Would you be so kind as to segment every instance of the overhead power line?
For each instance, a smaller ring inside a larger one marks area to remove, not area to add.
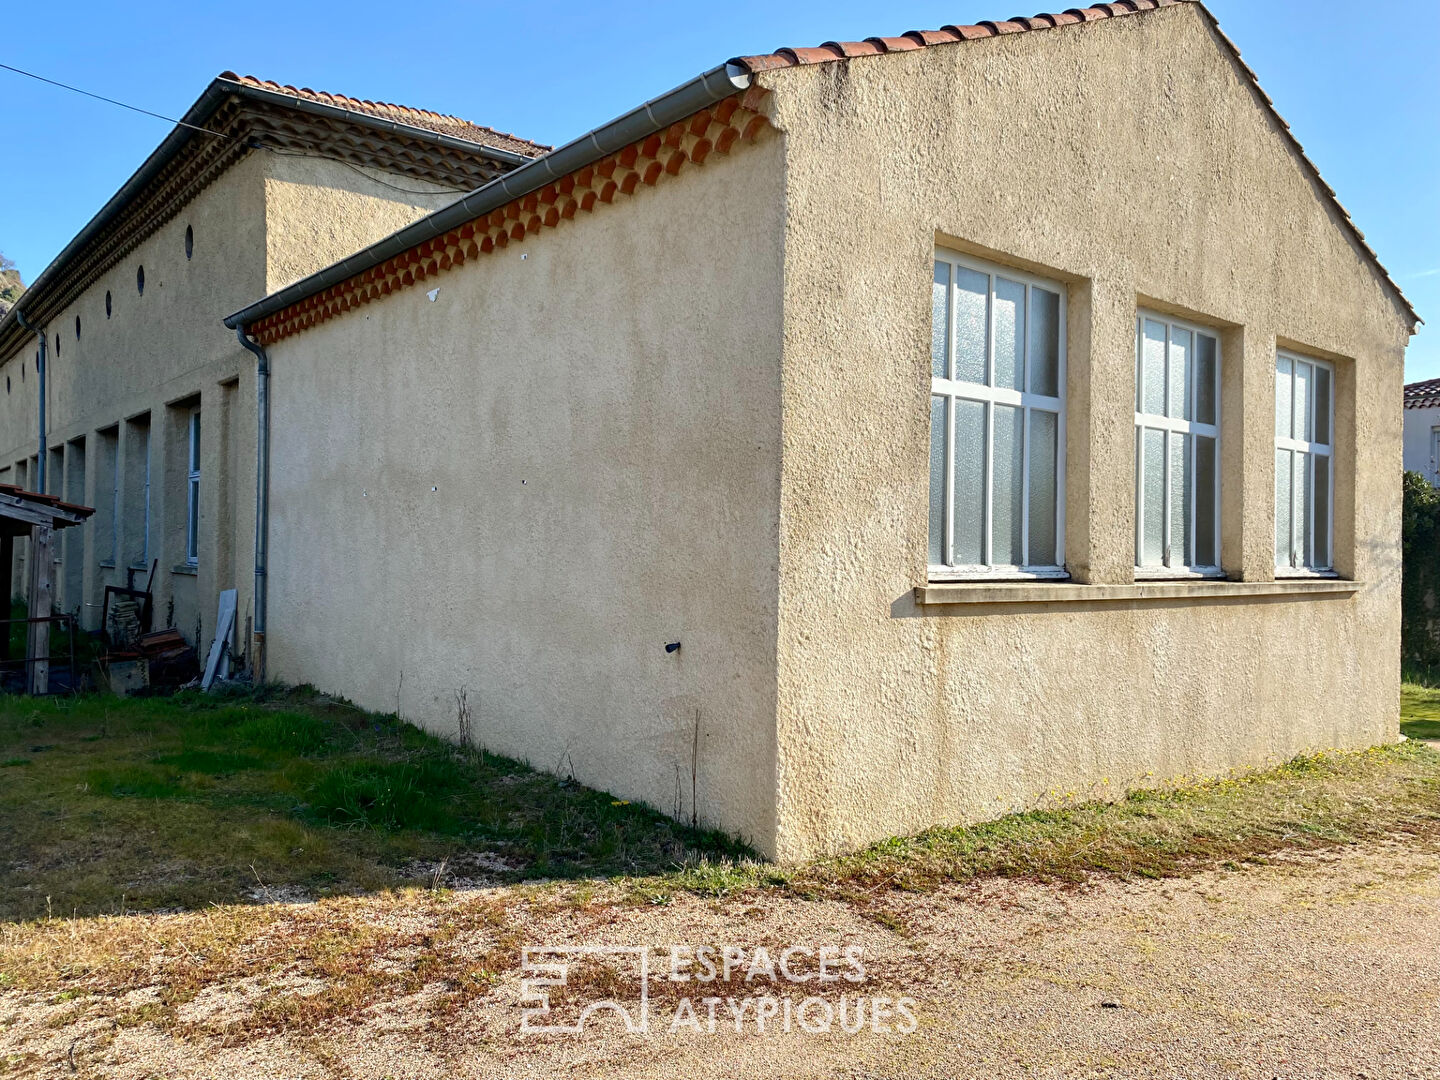
[[[0,68],[79,94],[188,129],[226,139],[232,139],[234,136],[195,125],[102,95],[7,64],[0,63]],[[445,193],[443,188],[434,191],[403,188],[371,175],[352,163],[341,158],[321,153],[282,150],[252,138],[245,143],[253,149],[260,149],[282,155],[314,157],[337,162],[350,168],[374,183],[406,194],[417,195],[436,195]]]
[[[23,76],[135,112],[172,123],[182,127],[222,138],[230,138],[230,136],[133,105],[19,68],[6,64],[0,63],[0,68]]]

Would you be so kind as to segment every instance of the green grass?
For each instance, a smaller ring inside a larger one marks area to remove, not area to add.
[[[1298,757],[1276,768],[1211,779],[1180,779],[1164,790],[1134,790],[1121,800],[1018,813],[975,826],[932,829],[915,837],[890,839],[853,855],[801,870],[790,881],[791,886],[848,896],[873,895],[887,888],[918,890],[991,875],[1077,883],[1095,874],[1154,878],[1263,861],[1276,852],[1321,849],[1386,836],[1440,833],[1440,755],[1423,744],[1409,742],[1357,751],[1330,751]]]
[[[38,700],[0,698],[0,762],[27,762],[0,774],[0,989],[67,995],[102,1004],[161,980],[163,1000],[110,1013],[114,1024],[150,1023],[238,1038],[244,1033],[305,1029],[360,1016],[374,1004],[443,984],[447,989],[435,1015],[452,1015],[517,964],[531,918],[569,910],[583,926],[622,906],[670,904],[687,893],[715,899],[721,917],[745,918],[764,895],[839,902],[902,938],[913,932],[901,895],[997,875],[1063,883],[1103,876],[1144,879],[1211,869],[1237,871],[1275,855],[1406,836],[1440,841],[1440,754],[1421,742],[1304,755],[1278,767],[1214,779],[1181,778],[1116,799],[1037,808],[981,824],[883,841],[853,854],[786,868],[762,862],[722,836],[690,831],[651,812],[485,753],[461,750],[399,722],[301,691],[247,697],[122,700],[100,696]],[[271,995],[243,1020],[181,1024],[177,1009],[203,989],[271,969],[299,970],[325,984],[315,996]],[[468,851],[500,854],[515,867],[509,880],[553,879],[458,901],[405,871],[410,861],[462,858]],[[1404,723],[1428,721],[1434,691],[1406,685]],[[298,906],[262,902],[295,885],[321,901]],[[160,920],[116,916],[163,907],[183,909]],[[473,930],[483,926],[488,944],[477,955]]]
[[[276,692],[249,696],[122,699],[100,694],[44,699],[0,697],[0,919],[200,906],[246,900],[264,887],[293,886],[315,895],[376,890],[416,882],[415,867],[466,852],[490,852],[515,869],[501,878],[651,875],[700,859],[744,860],[747,850],[720,834],[687,829],[654,812],[532,770],[518,762],[452,745],[389,716],[376,716],[306,691]]]
[[[975,826],[934,829],[800,867],[774,867],[719,833],[690,830],[650,810],[530,769],[513,760],[455,746],[389,716],[373,715],[304,689],[236,696],[123,699],[99,695],[48,699],[0,698],[0,921],[166,908],[191,909],[263,898],[288,885],[316,897],[430,884],[425,867],[482,853],[502,860],[501,880],[585,879],[612,901],[664,905],[683,892],[718,898],[765,888],[862,904],[883,921],[884,896],[895,889],[924,890],[989,874],[1076,882],[1094,874],[1159,877],[1205,866],[1239,865],[1281,851],[1333,846],[1386,835],[1440,831],[1440,755],[1421,742],[1304,756],[1276,768],[1209,780],[1184,778],[1116,800],[1040,807]],[[1406,683],[1401,724],[1410,736],[1440,733],[1440,690]]]
[[[1402,685],[1402,706],[1401,733],[1412,739],[1440,740],[1440,684],[1431,673],[1406,672],[1406,680]]]

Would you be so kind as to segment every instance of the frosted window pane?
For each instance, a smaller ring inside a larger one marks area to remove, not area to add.
[[[1313,520],[1314,552],[1314,566],[1319,569],[1328,569],[1331,565],[1329,536],[1330,522],[1330,460],[1328,456],[1316,455],[1313,462],[1314,476],[1314,516]]]
[[[1275,549],[1277,566],[1290,567],[1292,511],[1291,513],[1291,452],[1287,450],[1277,450],[1275,464],[1275,485],[1276,531]]]
[[[961,267],[956,267],[955,323],[956,327],[955,356],[955,380],[986,384],[986,360],[988,340],[988,312],[987,307],[989,283],[988,275]]]
[[[1030,293],[1029,345],[1029,368],[1030,388],[1033,393],[1059,397],[1060,298],[1058,294],[1032,285]]]
[[[1169,355],[1168,372],[1169,393],[1168,398],[1168,417],[1191,420],[1191,389],[1193,381],[1193,371],[1192,332],[1172,326]]]
[[[1195,420],[1200,423],[1216,424],[1217,400],[1218,352],[1216,339],[1207,335],[1197,335],[1195,343],[1196,387]]]
[[[1158,566],[1163,564],[1165,497],[1165,484],[1164,477],[1165,453],[1164,432],[1150,429],[1141,429],[1141,494],[1143,502],[1140,566]]]
[[[931,420],[929,514],[929,564],[941,565],[944,561],[945,483],[945,458],[947,398],[932,395]]]
[[[955,418],[954,449],[953,561],[955,565],[981,565],[983,561],[984,501],[985,406],[979,402],[956,399],[954,403]]]
[[[1165,415],[1165,328],[1163,324],[1145,319],[1142,342],[1141,367],[1141,412],[1153,415]]]
[[[1023,465],[1023,409],[996,405],[994,411],[992,512],[994,516],[991,540],[993,565],[1021,565],[1023,561],[1022,526],[1024,482]]]
[[[1296,453],[1295,458],[1296,466],[1295,485],[1292,497],[1295,504],[1294,527],[1298,550],[1297,565],[1309,566],[1311,562],[1310,543],[1312,521],[1311,508],[1311,464],[1313,460],[1312,455]]]
[[[995,280],[995,386],[1018,390],[1024,388],[1025,310],[1025,285],[998,276]]]
[[[934,279],[932,293],[932,378],[949,378],[947,355],[950,268],[947,263],[937,262],[934,268]]]
[[[1192,561],[1190,551],[1192,478],[1190,452],[1190,436],[1172,432],[1169,437],[1170,449],[1170,489],[1169,493],[1170,547],[1166,564],[1172,567],[1189,566]]]
[[[1311,441],[1326,445],[1331,444],[1332,377],[1330,369],[1316,365],[1314,369],[1314,433]]]
[[[1291,436],[1292,363],[1287,357],[1278,357],[1276,365],[1276,437],[1287,438]]]
[[[1028,517],[1029,539],[1028,565],[1041,566],[1058,565],[1056,525],[1058,416],[1054,413],[1033,409],[1030,414],[1029,477],[1029,506]]]
[[[1300,440],[1310,441],[1313,430],[1311,411],[1313,368],[1311,364],[1301,363],[1296,366],[1294,396],[1294,437]]]
[[[1216,517],[1215,504],[1218,485],[1216,443],[1212,437],[1195,436],[1195,566],[1210,567],[1218,565],[1216,542]]]

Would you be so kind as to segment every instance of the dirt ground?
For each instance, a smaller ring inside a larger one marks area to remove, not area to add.
[[[1077,888],[998,880],[930,894],[889,894],[880,909],[791,899],[675,900],[651,907],[537,905],[524,919],[523,945],[649,945],[654,948],[648,1033],[626,1033],[614,1013],[592,1014],[582,1034],[524,1034],[520,1026],[572,1018],[584,1003],[611,995],[638,1016],[639,983],[626,956],[606,968],[574,967],[570,993],[557,991],[555,1016],[528,1013],[520,969],[510,969],[457,1010],[435,1012],[439,988],[368,1007],[355,1016],[318,1026],[256,1033],[244,1027],[245,1012],[265,996],[314,994],[310,979],[279,969],[201,991],[164,1030],[150,1022],[115,1023],[113,1002],[87,1005],[12,992],[0,995],[0,1076],[267,1079],[271,1078],[690,1077],[1440,1077],[1440,841],[1406,839],[1162,881],[1102,881]],[[817,974],[819,947],[855,947],[864,981],[793,983],[761,972],[748,984],[737,974],[723,994],[757,999],[737,1024],[723,1003],[710,1033],[702,984],[666,981],[671,946],[736,945],[751,963],[763,945],[774,962],[788,944],[817,950],[793,955],[792,975]],[[841,1004],[871,1010],[857,1032],[803,1030],[794,1010],[787,1033],[782,1007],[758,1030],[759,997],[799,1006],[808,994],[824,999],[804,1013],[812,1029]],[[421,920],[460,920],[498,897],[492,890],[454,894]],[[894,1005],[883,1004],[877,1032],[874,1001],[913,998],[914,1031]],[[475,918],[475,954],[494,946],[492,931]],[[690,998],[697,1017],[671,1030],[681,997]],[[127,991],[127,1008],[160,994],[159,984]]]

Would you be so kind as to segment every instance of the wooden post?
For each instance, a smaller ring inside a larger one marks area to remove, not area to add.
[[[29,617],[33,619],[48,619],[51,613],[53,581],[52,538],[53,529],[50,525],[34,524],[31,528]],[[36,695],[48,694],[49,671],[48,660],[49,650],[50,625],[48,621],[29,623],[27,660],[34,662],[27,663],[27,692]]]
[[[0,602],[3,602],[5,617],[9,619],[13,598],[13,573],[14,537],[7,531],[0,539]],[[4,631],[0,633],[0,662],[8,661],[10,657],[10,627],[7,625]]]

